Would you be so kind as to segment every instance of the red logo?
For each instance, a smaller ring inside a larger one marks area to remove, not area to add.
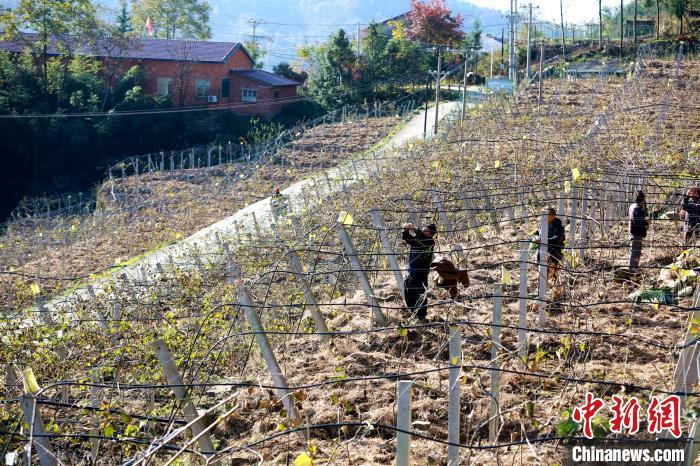
[[[571,417],[575,422],[583,422],[583,430],[584,436],[590,439],[593,439],[592,426],[592,422],[593,418],[596,414],[605,404],[603,400],[595,397],[590,393],[586,393],[586,400],[583,406],[574,408]]]
[[[628,429],[630,434],[636,434],[639,430],[639,418],[640,404],[637,398],[633,397],[625,403],[623,399],[617,395],[613,395],[613,404],[610,410],[614,413],[610,423],[611,432],[620,433],[624,427]]]
[[[647,412],[649,422],[648,429],[649,433],[658,433],[667,428],[671,434],[676,438],[681,437],[680,416],[681,418],[680,401],[680,397],[676,395],[671,395],[662,400],[656,396],[652,396]]]

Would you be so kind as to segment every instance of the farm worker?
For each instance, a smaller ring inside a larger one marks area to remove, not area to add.
[[[634,203],[630,205],[628,218],[629,218],[630,249],[629,258],[629,267],[631,271],[636,271],[639,267],[639,263],[642,250],[642,240],[646,237],[648,226],[646,201],[644,192],[640,190],[636,192]]]
[[[682,204],[682,208],[685,213],[684,220],[684,226],[685,240],[686,246],[700,231],[700,200],[697,187],[694,186],[689,188],[685,196]]]
[[[556,215],[555,209],[549,208],[547,212],[548,230],[547,250],[548,254],[547,263],[547,281],[555,284],[557,279],[559,268],[563,259],[563,248],[565,240],[565,230],[562,221]],[[541,235],[539,231],[536,234]],[[539,252],[538,254],[538,262],[539,260]],[[559,294],[559,289],[556,293]]]
[[[403,227],[402,239],[410,246],[408,262],[408,273],[404,280],[404,296],[407,308],[415,313],[419,321],[424,321],[427,316],[427,301],[428,277],[433,256],[433,250],[435,242],[433,238],[437,231],[435,224],[430,224],[419,229],[413,223],[405,223]]]
[[[276,186],[273,194],[270,199],[270,207],[273,218],[275,223],[277,223],[279,217],[286,215],[289,201],[287,196],[281,193],[279,186]]]

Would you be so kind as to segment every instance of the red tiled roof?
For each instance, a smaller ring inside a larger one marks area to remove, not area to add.
[[[182,60],[213,63],[225,63],[240,47],[252,61],[252,57],[242,44],[238,42],[222,42],[195,40],[173,39],[131,39],[126,47],[119,46],[116,42],[106,39],[93,44],[79,46],[78,54],[99,57],[159,60]],[[16,53],[21,53],[30,45],[38,40],[38,35],[34,33],[23,33],[18,37],[12,40],[0,41],[0,50]],[[48,49],[48,55],[61,55],[54,42]]]

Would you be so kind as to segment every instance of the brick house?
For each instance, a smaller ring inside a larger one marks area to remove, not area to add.
[[[103,64],[103,69],[115,70],[118,75],[136,64],[144,69],[144,93],[152,95],[169,96],[176,107],[206,106],[225,106],[237,113],[265,116],[277,114],[286,102],[295,100],[299,82],[261,70],[255,70],[253,58],[241,43],[190,40],[132,39],[126,44],[104,41],[95,45],[80,47],[77,53],[97,57]],[[23,53],[27,43],[35,39],[34,34],[24,33],[21,39],[10,41],[0,41],[0,50],[16,53]],[[48,55],[59,56],[59,52],[53,47],[48,50]]]

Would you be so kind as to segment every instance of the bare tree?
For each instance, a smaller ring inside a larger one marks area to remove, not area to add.
[[[123,58],[128,57],[130,52],[139,49],[141,46],[139,41],[133,37],[128,36],[120,33],[116,27],[109,25],[104,25],[96,31],[94,41],[92,45],[94,56],[101,57],[101,61],[104,72],[104,89],[102,107],[103,112],[106,108],[109,96],[111,93],[115,77],[123,71]]]
[[[190,94],[193,85],[192,80],[192,62],[197,59],[193,55],[191,44],[186,41],[179,41],[179,45],[175,46],[175,48],[170,50],[171,56],[175,62],[175,73],[173,86],[176,97],[177,95],[178,106],[183,107],[187,98]]]

